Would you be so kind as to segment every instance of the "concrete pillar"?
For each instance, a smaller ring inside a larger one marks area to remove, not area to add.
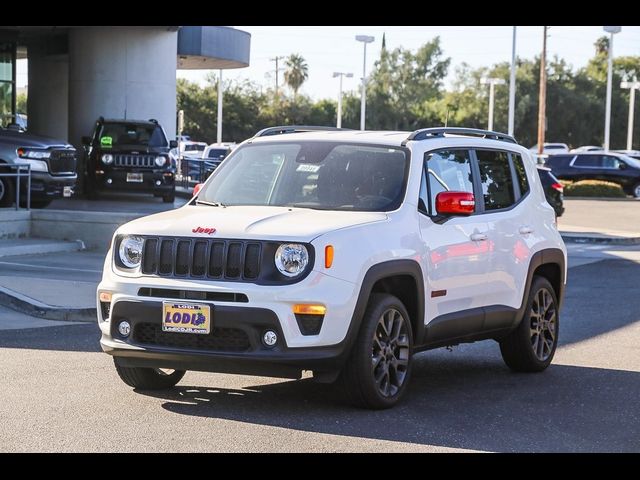
[[[68,75],[68,54],[52,53],[46,47],[46,39],[39,39],[28,44],[28,97],[27,101],[28,129],[30,133],[43,135],[66,141],[68,140],[68,108],[69,104]]]
[[[176,100],[177,31],[169,31],[167,27],[86,27],[71,29],[69,35],[69,139],[75,146],[80,146],[81,136],[90,134],[98,117],[138,119],[144,120],[155,118],[160,122],[170,139],[175,138]]]

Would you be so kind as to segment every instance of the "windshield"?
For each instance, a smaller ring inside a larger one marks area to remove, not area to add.
[[[321,209],[355,211],[387,211],[399,208],[405,188],[408,165],[408,159],[404,149],[398,148],[328,142],[286,142],[246,145],[234,151],[220,166],[198,196],[198,200],[216,204],[229,205],[285,206]]]
[[[210,149],[207,154],[207,158],[222,159],[228,154],[229,150],[227,149]]]
[[[635,168],[640,169],[640,160],[637,159],[627,155],[621,155],[625,162],[631,166]]]
[[[161,128],[156,125],[117,123],[105,123],[99,128],[98,135],[100,145],[104,147],[110,147],[132,145],[141,145],[153,147],[168,147],[168,142]]]

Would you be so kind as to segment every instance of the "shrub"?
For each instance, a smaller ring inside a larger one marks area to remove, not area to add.
[[[568,196],[595,197],[609,197],[620,198],[627,196],[620,185],[610,182],[594,180],[584,180],[564,185],[564,194]]]

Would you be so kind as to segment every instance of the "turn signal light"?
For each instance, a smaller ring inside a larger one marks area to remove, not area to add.
[[[293,306],[293,310],[294,314],[303,315],[325,315],[326,311],[326,307],[324,305],[310,304],[297,304]]]
[[[112,293],[110,292],[100,292],[99,296],[99,300],[102,302],[111,302],[112,297]]]
[[[332,265],[334,257],[334,247],[331,245],[327,245],[325,248],[325,268],[329,269]]]

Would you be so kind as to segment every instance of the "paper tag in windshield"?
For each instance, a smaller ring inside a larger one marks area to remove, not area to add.
[[[102,147],[112,147],[112,137],[108,136],[103,136],[105,137],[101,137],[100,142]]]
[[[320,167],[319,165],[307,164],[300,164],[296,169],[297,172],[301,172],[314,173],[318,172],[318,171]]]

